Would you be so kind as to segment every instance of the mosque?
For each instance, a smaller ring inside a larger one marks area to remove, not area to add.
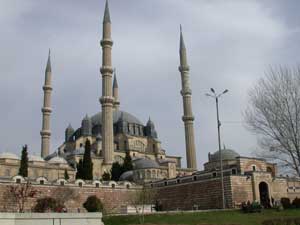
[[[112,27],[108,3],[106,2],[103,20],[103,36],[100,43],[102,47],[102,66],[100,69],[102,76],[102,95],[99,100],[101,105],[102,110],[91,117],[87,115],[82,119],[81,127],[74,129],[71,124],[66,128],[64,141],[55,152],[50,153],[50,142],[51,134],[50,125],[52,109],[51,105],[52,83],[51,85],[52,73],[50,51],[49,52],[45,73],[45,82],[43,87],[44,97],[42,112],[41,149],[41,157],[33,156],[29,156],[29,177],[45,177],[49,180],[56,180],[62,178],[66,169],[71,179],[75,178],[77,164],[83,156],[86,139],[91,142],[92,148],[93,175],[94,179],[101,179],[103,173],[110,171],[113,162],[117,161],[122,163],[126,153],[129,152],[133,160],[134,170],[122,175],[122,179],[127,179],[137,182],[144,182],[152,180],[156,180],[190,174],[196,171],[196,152],[195,148],[191,93],[189,78],[189,68],[187,61],[186,49],[184,43],[182,33],[180,35],[180,63],[179,70],[181,74],[182,84],[181,94],[183,99],[184,114],[182,118],[185,129],[187,168],[181,168],[181,157],[169,155],[162,147],[154,123],[150,118],[146,124],[130,113],[120,109],[119,86],[117,80],[116,74],[113,69],[112,62],[112,49],[113,45],[112,36]],[[18,163],[16,160],[14,167],[3,169],[4,175],[16,175],[18,168]],[[14,161],[18,158],[10,153],[4,153],[1,157],[7,161]]]
[[[283,196],[292,199],[300,196],[300,179],[279,176],[276,164],[270,163],[264,159],[244,157],[239,155],[236,151],[229,149],[224,149],[208,155],[208,160],[204,165],[204,171],[197,171],[195,143],[191,92],[189,77],[189,68],[187,60],[187,54],[181,29],[180,34],[179,56],[180,60],[179,70],[181,77],[182,88],[180,92],[183,100],[183,114],[182,119],[184,124],[187,168],[181,168],[181,157],[169,155],[162,147],[154,122],[150,118],[145,124],[132,114],[120,109],[119,87],[116,75],[112,65],[112,27],[108,4],[106,1],[103,22],[103,35],[100,43],[102,47],[102,65],[100,69],[102,77],[102,95],[99,100],[102,110],[91,116],[86,115],[82,120],[81,127],[74,129],[70,123],[65,131],[64,141],[54,152],[50,152],[50,140],[51,136],[50,119],[52,111],[51,105],[52,83],[51,85],[52,73],[51,62],[49,53],[45,73],[45,81],[43,86],[44,96],[42,111],[41,150],[41,156],[29,155],[28,172],[28,178],[36,185],[48,184],[49,188],[64,184],[85,186],[89,188],[99,187],[100,181],[104,172],[109,172],[114,161],[123,162],[126,152],[131,155],[133,162],[133,170],[123,173],[120,178],[121,182],[131,182],[148,186],[158,190],[159,200],[167,210],[190,210],[196,206],[200,209],[220,208],[221,196],[221,191],[225,191],[223,201],[226,206],[232,208],[246,201],[259,201],[264,205],[269,205],[271,200],[280,200]],[[22,182],[23,177],[17,176],[20,165],[20,158],[14,154],[5,152],[0,154],[0,184],[6,184],[10,182]],[[90,141],[92,149],[93,175],[94,181],[88,182],[75,180],[77,163],[83,158],[86,139]],[[220,163],[221,159],[223,163],[224,187],[220,187],[221,174]],[[64,176],[67,171],[70,180],[64,180]],[[111,184],[113,189],[115,184]]]

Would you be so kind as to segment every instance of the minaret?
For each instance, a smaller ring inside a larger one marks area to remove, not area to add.
[[[197,169],[196,158],[195,146],[194,133],[194,124],[193,126],[194,117],[192,111],[192,107],[191,98],[192,92],[190,88],[189,73],[189,67],[187,63],[187,59],[186,50],[183,38],[181,26],[180,27],[180,51],[179,49],[180,57],[180,63],[179,70],[181,74],[182,86],[181,94],[183,98],[183,108],[184,114],[182,118],[185,128],[186,155],[187,161],[187,168],[196,169]]]
[[[50,127],[50,116],[52,111],[51,106],[51,91],[52,93],[51,81],[52,73],[51,69],[50,52],[50,48],[49,50],[48,59],[46,68],[45,73],[45,82],[43,87],[44,93],[44,98],[42,112],[42,117],[43,115],[42,122],[42,129],[40,133],[41,135],[41,157],[44,158],[49,155],[50,143],[50,138],[51,134]]]
[[[112,164],[113,160],[114,141],[113,132],[113,107],[114,99],[112,95],[112,76],[113,70],[112,66],[111,53],[113,42],[111,38],[111,23],[109,11],[108,2],[106,1],[104,16],[103,21],[103,37],[101,41],[102,51],[102,66],[100,70],[102,77],[102,97],[100,98],[100,102],[102,106],[102,149],[104,156],[104,164]]]
[[[120,103],[119,99],[119,95],[118,86],[116,75],[116,70],[114,70],[114,75],[113,86],[113,90],[114,104],[114,108],[117,112],[119,109]]]

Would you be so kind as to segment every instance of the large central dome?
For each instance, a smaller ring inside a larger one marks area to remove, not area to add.
[[[113,114],[113,121],[114,125],[122,116],[123,121],[127,122],[128,123],[142,125],[144,124],[137,118],[131,114],[127,112],[123,111],[114,111]],[[93,126],[97,125],[101,125],[102,123],[102,112],[99,112],[91,117],[92,122]]]

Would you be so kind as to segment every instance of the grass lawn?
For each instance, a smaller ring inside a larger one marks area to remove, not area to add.
[[[257,213],[245,214],[239,211],[200,212],[190,213],[167,214],[163,214],[149,215],[145,216],[145,223],[150,224],[190,224],[194,225],[207,224],[229,224],[252,225],[261,225],[261,222],[268,219],[281,218],[296,217],[300,217],[300,209],[294,209],[286,210],[279,212],[271,209],[269,210],[265,210],[261,213]],[[118,216],[104,217],[103,221],[105,225],[121,225],[139,224],[139,219],[135,214],[130,216]]]

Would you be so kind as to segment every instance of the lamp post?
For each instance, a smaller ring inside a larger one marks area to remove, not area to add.
[[[228,92],[228,90],[227,89],[222,92],[223,93],[218,94],[217,95],[215,91],[212,87],[210,90],[212,93],[213,94],[208,94],[207,92],[206,96],[214,98],[216,103],[217,122],[218,136],[219,155],[220,163],[221,181],[222,197],[222,207],[224,210],[226,206],[225,201],[224,187],[223,170],[223,166],[222,157],[221,148],[220,131],[221,123],[219,119],[219,108],[218,104],[219,102],[219,98],[224,94]]]

